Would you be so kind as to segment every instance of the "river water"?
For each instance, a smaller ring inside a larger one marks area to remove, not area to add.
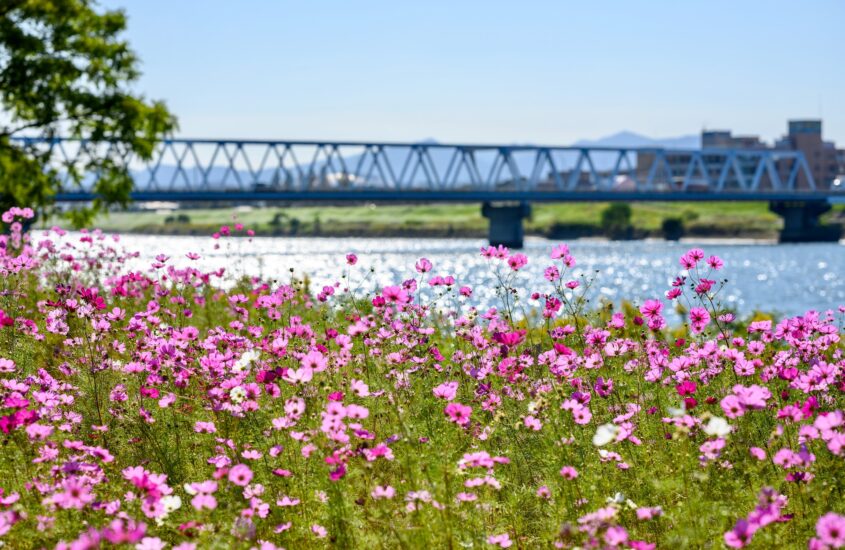
[[[596,277],[589,293],[594,300],[602,297],[617,303],[624,299],[640,303],[646,298],[662,297],[672,279],[682,271],[677,258],[692,246],[702,247],[707,255],[716,254],[724,260],[725,266],[718,275],[729,280],[719,295],[722,304],[744,315],[759,310],[787,315],[799,315],[811,309],[822,311],[845,305],[845,243],[777,244],[745,242],[681,242],[649,241],[615,242],[580,240],[568,243],[577,263],[576,272]],[[150,260],[158,253],[168,254],[175,265],[192,265],[204,269],[215,269],[225,265],[230,275],[255,275],[287,282],[293,269],[296,274],[310,276],[315,289],[339,280],[347,271],[351,287],[366,291],[418,277],[413,264],[421,257],[427,257],[435,266],[431,274],[453,275],[459,284],[473,287],[472,303],[485,308],[500,305],[494,290],[497,279],[490,261],[481,257],[479,251],[486,241],[471,239],[454,239],[261,237],[251,240],[232,238],[216,241],[206,237],[123,235],[120,240],[127,249],[141,251],[138,267],[149,267]],[[543,277],[543,269],[550,264],[549,253],[554,242],[528,238],[524,251],[530,261],[519,273],[515,286],[526,293],[549,291],[550,285]],[[349,252],[358,255],[358,264],[348,268],[344,258]],[[201,259],[191,263],[184,255],[189,252],[201,253]]]

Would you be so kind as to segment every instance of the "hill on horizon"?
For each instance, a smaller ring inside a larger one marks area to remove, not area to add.
[[[701,140],[700,135],[686,135],[674,137],[660,138],[653,138],[634,132],[625,130],[614,134],[593,140],[583,139],[575,142],[573,146],[586,146],[623,147],[657,147],[671,149],[699,149],[701,146]]]

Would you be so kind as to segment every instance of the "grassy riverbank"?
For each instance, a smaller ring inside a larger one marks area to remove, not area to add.
[[[577,549],[840,548],[845,527],[845,366],[842,313],[814,313],[778,321],[764,314],[738,319],[722,304],[722,281],[739,279],[735,265],[694,247],[669,265],[649,265],[668,281],[684,272],[685,284],[669,286],[637,305],[623,295],[621,307],[591,303],[591,285],[613,284],[613,272],[584,274],[566,245],[549,243],[546,259],[532,256],[546,276],[521,292],[529,258],[503,250],[486,250],[487,266],[498,282],[488,288],[467,273],[423,258],[382,286],[371,280],[369,259],[337,254],[336,283],[319,288],[282,271],[269,278],[239,276],[228,267],[262,251],[255,243],[242,242],[225,256],[172,253],[164,239],[149,264],[111,240],[23,233],[16,222],[0,238],[0,541],[2,548],[179,550],[232,549]],[[494,293],[500,300],[494,309],[480,311],[472,304],[475,293]],[[669,312],[680,312],[685,322],[668,326]],[[768,309],[777,309],[783,297],[772,294]],[[4,219],[29,215],[15,208]],[[807,289],[825,281],[807,278]]]
[[[94,226],[111,231],[162,234],[207,234],[218,229],[221,221],[237,219],[261,235],[319,235],[469,237],[486,236],[487,220],[483,218],[479,204],[403,205],[307,206],[290,207],[189,209],[170,212],[115,212],[97,219]],[[663,220],[679,217],[683,222],[685,236],[722,237],[775,238],[782,224],[778,216],[770,212],[766,202],[755,203],[664,203],[632,203],[631,222],[634,237],[661,237]],[[561,204],[534,204],[531,218],[525,221],[527,234],[559,238],[602,235],[601,214],[609,203],[565,203]],[[824,216],[823,221],[841,222],[845,214],[841,206]]]

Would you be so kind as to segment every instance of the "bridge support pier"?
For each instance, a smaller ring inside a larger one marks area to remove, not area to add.
[[[838,241],[842,233],[842,227],[838,225],[820,225],[819,220],[820,215],[830,210],[832,206],[826,201],[770,201],[770,210],[783,218],[784,226],[780,234],[779,241],[784,243],[811,242],[825,242]]]
[[[489,220],[489,228],[488,237],[490,245],[494,246],[503,245],[509,248],[519,249],[523,247],[524,236],[523,219],[529,216],[531,211],[529,203],[523,202],[517,202],[501,203],[485,202],[482,206],[482,215]]]

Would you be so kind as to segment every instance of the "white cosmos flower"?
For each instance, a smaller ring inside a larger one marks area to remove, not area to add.
[[[181,498],[175,495],[168,495],[161,498],[161,502],[164,508],[166,515],[180,508],[182,503]]]
[[[621,492],[617,492],[613,497],[607,497],[606,502],[610,504],[612,503],[621,504],[625,501],[625,497]]]
[[[259,353],[255,350],[250,349],[243,353],[233,366],[233,372],[241,372],[248,368],[251,364],[259,358]]]
[[[612,423],[604,424],[598,427],[596,433],[593,437],[592,442],[595,446],[600,447],[612,442],[616,438],[620,431],[619,427]]]
[[[668,407],[668,412],[671,416],[675,417],[679,417],[684,416],[687,412],[686,407],[686,403],[682,400],[680,408]]]
[[[230,398],[234,404],[238,404],[242,402],[247,396],[247,392],[244,388],[240,386],[236,386],[230,390]]]
[[[181,507],[182,502],[180,496],[170,495],[162,497],[160,501],[163,507],[163,513],[155,519],[156,524],[160,526],[163,524],[169,514]]]
[[[710,418],[708,424],[702,429],[706,434],[711,436],[724,437],[730,434],[732,429],[729,423],[723,418],[716,416]]]

